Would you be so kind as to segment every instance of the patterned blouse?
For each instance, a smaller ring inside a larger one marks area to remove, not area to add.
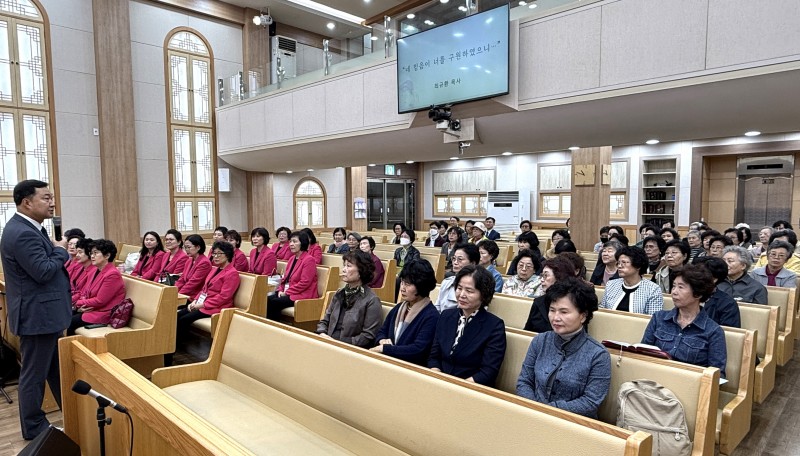
[[[533,298],[541,284],[541,276],[534,274],[526,281],[521,280],[518,275],[513,276],[506,280],[503,286],[502,291],[503,294],[507,294],[515,296]]]

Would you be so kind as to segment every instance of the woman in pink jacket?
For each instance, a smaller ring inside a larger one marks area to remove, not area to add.
[[[267,230],[263,227],[257,227],[251,231],[251,242],[254,248],[250,251],[249,264],[249,272],[261,275],[274,275],[277,269],[277,259],[275,253],[269,248],[268,243],[270,238]]]
[[[89,275],[85,286],[77,300],[73,302],[74,312],[71,323],[67,331],[67,335],[74,335],[76,330],[81,327],[92,324],[107,324],[110,320],[110,314],[113,307],[121,303],[125,296],[125,289],[123,280],[120,271],[112,264],[117,252],[116,247],[113,242],[103,239],[94,240],[90,257],[96,271],[88,271]]]
[[[189,259],[183,248],[183,241],[182,234],[175,229],[169,229],[164,236],[164,241],[167,255],[164,255],[160,270],[159,277],[156,279],[160,281],[162,274],[181,275]]]
[[[314,298],[318,298],[317,283],[317,264],[314,258],[308,253],[309,245],[309,236],[303,231],[295,231],[290,238],[290,248],[294,256],[289,260],[283,277],[275,295],[269,297],[267,303],[267,318],[274,320],[279,320],[283,309],[294,306],[295,300]]]
[[[318,243],[315,235],[310,228],[303,228],[301,231],[305,233],[309,240],[309,245],[307,250],[309,255],[315,260],[315,264],[321,264],[322,256],[322,252],[321,247]]]
[[[231,262],[236,270],[240,272],[249,272],[249,266],[247,257],[240,249],[242,240],[241,235],[235,230],[228,230],[225,236],[225,241],[232,245],[234,248],[234,256]]]
[[[183,342],[193,322],[205,318],[209,318],[223,309],[233,307],[233,299],[240,283],[239,273],[234,267],[232,263],[234,256],[234,249],[232,245],[224,241],[217,241],[212,245],[211,254],[213,261],[213,267],[206,277],[204,285],[191,304],[177,312],[177,326],[176,343]]]
[[[202,237],[196,234],[192,234],[187,237],[184,243],[184,249],[189,259],[186,264],[182,273],[175,285],[178,289],[178,293],[188,296],[191,303],[200,292],[212,267],[209,258],[204,255],[206,246]]]
[[[277,238],[277,242],[272,245],[271,249],[275,254],[278,260],[288,260],[293,256],[289,248],[289,239],[291,235],[291,230],[287,227],[283,226],[278,228],[275,234]]]
[[[144,279],[153,281],[157,279],[160,274],[163,261],[166,254],[160,236],[155,231],[148,231],[144,235],[139,259],[131,275],[136,277],[140,277]]]

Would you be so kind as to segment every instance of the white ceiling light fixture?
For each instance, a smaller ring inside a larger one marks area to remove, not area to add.
[[[646,144],[651,145],[655,145],[660,143],[661,142],[657,139],[650,139],[646,141]]]
[[[307,168],[307,172],[313,172],[314,170],[313,168],[309,168],[308,170]]]
[[[753,131],[749,131],[745,133],[745,136],[751,137],[758,136],[762,133],[759,131],[755,131],[755,130]]]
[[[451,160],[457,160],[460,158],[455,156],[454,156],[449,158]]]
[[[449,0],[440,0],[441,5],[442,4],[445,4],[449,2]]]
[[[579,150],[581,148],[578,146],[570,146],[568,149],[571,151]]]
[[[404,163],[409,164],[411,164],[416,163],[412,160],[408,160]]]
[[[462,5],[458,7],[459,12],[460,11],[465,12],[468,10],[466,6]]]
[[[509,151],[506,151],[501,154],[501,155],[505,156],[509,156],[514,154],[513,153]]]
[[[252,20],[253,24],[257,26],[261,26],[265,28],[269,27],[273,23],[273,19],[270,14],[268,9],[266,15],[263,11],[258,15],[254,16]]]
[[[294,172],[291,170],[287,170],[286,172],[287,174],[291,174]]]
[[[533,9],[537,7],[538,5],[535,3],[533,3],[529,5],[528,6],[529,9]]]
[[[375,167],[376,165],[377,164],[371,163],[367,165],[370,167]]]
[[[407,19],[413,19],[417,16],[413,13],[410,13],[406,15]]]
[[[310,12],[327,16],[356,24],[360,26],[365,20],[365,19],[345,12],[311,0],[286,0],[286,2],[296,5]]]
[[[333,30],[335,27],[335,23],[331,22],[328,22],[326,25],[326,26],[329,30]]]
[[[528,3],[525,0],[521,0],[518,2],[519,6],[524,6]]]

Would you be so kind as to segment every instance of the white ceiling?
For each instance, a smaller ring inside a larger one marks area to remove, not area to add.
[[[325,36],[340,39],[356,37],[368,32],[368,28],[356,24],[331,17],[328,17],[317,11],[306,10],[297,5],[285,0],[222,0],[227,3],[242,7],[265,11],[269,8],[270,14],[278,24],[278,33],[280,34],[280,24],[286,24]],[[318,3],[356,16],[365,19],[381,13],[401,3],[403,0],[371,0],[367,2],[363,0],[313,0]],[[334,22],[337,27],[332,31],[325,26],[329,22]]]
[[[800,70],[783,72],[697,85],[476,118],[476,130],[483,144],[472,143],[464,158],[497,155],[505,151],[523,153],[563,150],[572,145],[591,146],[642,144],[649,138],[659,138],[662,142],[736,136],[755,129],[767,134],[800,130]],[[413,127],[394,131],[232,154],[222,154],[221,158],[232,165],[246,170],[276,172],[364,165],[371,163],[400,163],[407,160],[424,161],[445,160],[457,154],[457,144],[443,144],[443,135],[426,119],[422,123],[420,116],[427,117],[427,112],[418,113]],[[459,118],[459,105],[453,108],[454,118]]]

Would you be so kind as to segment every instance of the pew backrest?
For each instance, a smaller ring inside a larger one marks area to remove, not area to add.
[[[489,312],[499,317],[504,321],[507,328],[513,328],[523,330],[528,319],[533,300],[529,298],[522,298],[500,293],[496,293],[488,307]]]

